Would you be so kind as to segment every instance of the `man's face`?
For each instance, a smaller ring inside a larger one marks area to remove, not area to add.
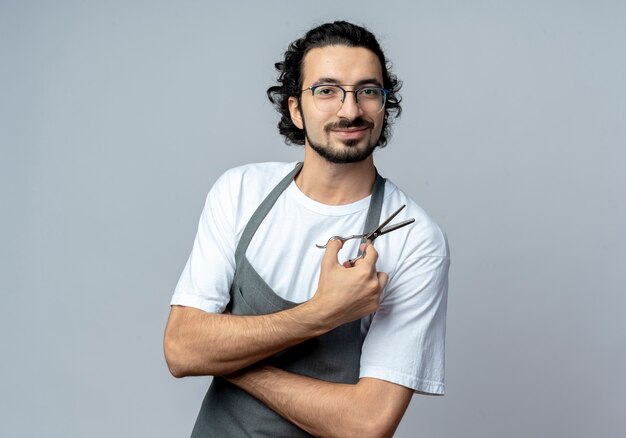
[[[294,96],[289,99],[290,109],[292,120],[297,127],[305,130],[305,143],[325,159],[334,163],[347,163],[363,161],[370,156],[380,138],[384,117],[384,110],[374,111],[363,110],[356,102],[354,93],[347,93],[343,105],[334,112],[320,111],[314,103],[311,90],[302,92],[300,102]],[[342,85],[348,92],[367,85],[381,87],[383,84],[381,64],[375,54],[367,49],[359,47],[349,47],[340,45],[312,49],[305,55],[303,63],[303,89],[322,84]]]

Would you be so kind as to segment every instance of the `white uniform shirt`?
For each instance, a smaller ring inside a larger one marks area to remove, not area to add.
[[[415,223],[378,238],[374,244],[379,254],[376,270],[388,273],[389,281],[383,293],[379,310],[373,316],[362,318],[362,329],[366,335],[362,350],[360,376],[382,379],[422,392],[440,394],[444,393],[444,350],[449,258],[446,236],[424,211],[387,179],[381,221],[402,205],[408,205],[392,222],[415,217]],[[171,304],[193,307],[215,313],[223,312],[230,299],[229,292],[235,269],[235,249],[248,220],[262,201],[281,179],[294,167],[295,163],[263,163],[243,166],[229,170],[220,177],[208,194],[192,251],[171,300]],[[305,196],[293,182],[279,198],[255,234],[246,253],[248,260],[270,287],[282,298],[299,303],[311,299],[317,287],[323,250],[315,247],[315,243],[324,244],[330,236],[358,234],[363,231],[370,197],[346,205],[332,206],[319,203]],[[346,242],[339,254],[340,263],[356,256],[359,240]]]

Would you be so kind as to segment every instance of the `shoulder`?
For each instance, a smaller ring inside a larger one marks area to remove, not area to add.
[[[286,174],[294,168],[297,163],[295,162],[265,162],[261,163],[252,163],[246,164],[229,169],[221,176],[225,177],[236,178],[274,178],[278,180],[282,179]]]
[[[225,220],[232,224],[235,233],[239,234],[255,210],[276,185],[293,169],[296,163],[272,162],[242,165],[228,170],[217,179],[207,196],[205,211],[225,218]]]
[[[266,162],[264,163],[255,163],[247,164],[232,168],[224,172],[216,181],[211,191],[226,195],[232,199],[241,196],[248,198],[256,198],[265,195],[283,178],[293,169],[296,163],[282,162]]]
[[[422,207],[391,181],[387,180],[386,184],[384,210],[381,215],[387,217],[402,205],[406,205],[405,209],[402,211],[394,222],[410,218],[414,218],[415,222],[408,227],[406,238],[405,257],[449,257],[449,249],[446,235],[442,229],[438,224]]]

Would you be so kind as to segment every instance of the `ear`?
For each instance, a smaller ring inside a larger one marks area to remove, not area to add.
[[[304,129],[304,125],[302,120],[302,116],[300,110],[299,101],[297,97],[293,96],[288,98],[288,105],[291,119],[295,126],[300,129]]]

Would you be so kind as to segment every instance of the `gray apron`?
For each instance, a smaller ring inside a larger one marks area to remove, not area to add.
[[[261,402],[222,378],[215,376],[204,399],[192,433],[192,438],[217,437],[310,437],[310,434],[281,417]],[[359,377],[360,359],[363,340],[360,319],[338,327],[316,338],[311,339],[266,359],[264,363],[290,372],[331,382],[344,383],[356,383]],[[244,230],[235,252],[236,269],[230,292],[231,298],[228,308],[234,315],[261,315],[277,312],[291,308],[299,304],[280,298],[255,270],[245,256],[249,244],[259,226],[284,190],[288,187],[302,167],[300,162],[267,196],[252,216]],[[369,232],[378,226],[384,195],[384,178],[377,174],[363,232]]]

